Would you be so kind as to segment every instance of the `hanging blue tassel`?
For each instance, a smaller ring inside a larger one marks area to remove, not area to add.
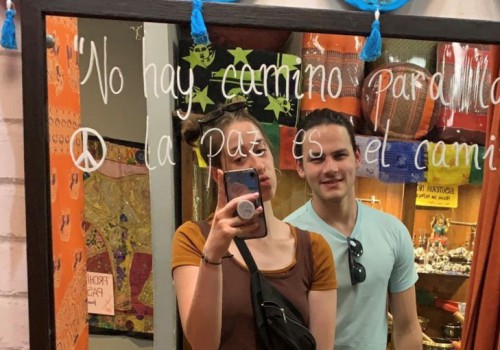
[[[2,33],[1,44],[4,48],[13,50],[17,49],[15,26],[14,18],[16,14],[16,10],[12,9],[8,1],[7,9],[6,14],[6,18],[2,28]]]
[[[205,25],[202,13],[202,7],[203,5],[202,0],[193,0],[193,5],[191,17],[191,33],[193,40],[195,44],[208,44],[210,43],[206,26]]]
[[[381,55],[382,41],[380,29],[380,23],[379,19],[380,13],[378,9],[375,13],[375,20],[372,24],[371,32],[369,36],[366,40],[365,44],[362,50],[359,55],[360,59],[364,61],[374,61]]]

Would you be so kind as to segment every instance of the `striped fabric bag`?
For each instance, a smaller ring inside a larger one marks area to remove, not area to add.
[[[330,34],[304,33],[302,47],[302,65],[304,74],[302,88],[303,97],[301,103],[301,116],[306,115],[315,109],[328,108],[349,115],[357,130],[361,120],[361,90],[364,74],[364,62],[358,56],[364,43],[364,37]],[[332,92],[330,96],[328,89]]]
[[[439,115],[432,139],[436,141],[442,140],[448,143],[455,142],[484,145],[487,122],[487,117],[490,100],[491,81],[492,77],[491,73],[493,57],[493,47],[489,45],[484,45],[453,43],[440,43],[438,47],[437,62],[437,71],[443,74],[443,97],[437,99]],[[443,104],[442,99],[447,105]]]
[[[431,74],[435,73],[436,67],[436,56],[438,42],[434,41],[418,40],[391,38],[382,38],[382,49],[381,56],[375,61],[369,64],[370,71],[375,69],[385,64],[394,63],[410,63],[415,64],[428,70]]]
[[[425,136],[436,124],[435,101],[431,98],[430,90],[436,94],[437,84],[431,84],[431,75],[426,69],[413,64],[393,63],[384,65],[373,71],[365,78],[362,91],[362,104],[363,116],[373,132],[377,135],[383,135],[387,133],[389,138],[396,138],[406,140],[416,140]]]

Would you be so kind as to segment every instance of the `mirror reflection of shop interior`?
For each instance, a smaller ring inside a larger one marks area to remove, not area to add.
[[[357,58],[364,38],[357,36],[293,32],[286,41],[280,37],[283,33],[270,34],[275,45],[275,61],[298,63],[289,65],[291,73],[295,69],[303,71],[303,79],[299,86],[304,96],[300,102],[291,98],[275,116],[266,120],[266,104],[260,109],[256,95],[249,96],[255,112],[272,143],[278,178],[277,192],[273,205],[276,216],[284,218],[311,198],[311,192],[306,183],[296,174],[292,152],[295,118],[305,117],[314,108],[329,107],[349,115],[357,130],[356,140],[361,152],[361,165],[357,172],[356,195],[364,203],[395,216],[405,224],[413,238],[415,263],[419,276],[416,286],[418,314],[422,332],[444,346],[452,346],[451,341],[459,339],[462,326],[482,190],[481,184],[485,167],[491,167],[492,147],[488,153],[484,146],[492,83],[497,79],[499,47],[490,45],[384,38],[382,56],[375,62],[363,62]],[[214,210],[214,194],[199,192],[199,184],[206,180],[206,168],[193,155],[195,184],[184,187],[198,189],[192,204],[193,214],[183,215],[183,220],[204,218]],[[258,70],[267,57],[254,55],[256,62],[247,62]],[[328,99],[328,79],[332,79],[331,91],[339,91],[339,97]],[[388,312],[388,348],[392,347],[390,338],[392,315]],[[190,179],[194,171],[183,168],[183,179]],[[308,65],[325,67],[325,75],[319,70],[306,70]],[[216,49],[215,58],[223,56],[224,49]],[[326,97],[327,102],[321,102],[321,86]],[[253,47],[244,47],[248,50],[258,51]],[[292,80],[290,90],[295,89]]]
[[[230,100],[221,95],[222,77],[228,65],[234,65],[237,76],[228,82],[228,94],[247,100],[251,112],[260,120],[272,143],[278,177],[278,191],[273,203],[276,216],[284,218],[310,198],[310,188],[296,175],[292,147],[297,120],[316,108],[328,107],[349,115],[355,125],[362,158],[356,183],[358,200],[399,218],[412,233],[419,279],[416,286],[418,310],[423,331],[431,337],[452,338],[445,330],[460,325],[467,288],[478,216],[483,171],[489,160],[484,141],[492,82],[497,78],[498,46],[384,38],[382,55],[376,62],[366,63],[357,58],[365,38],[360,36],[290,32],[282,30],[248,30],[245,34],[237,28],[209,27],[212,46],[193,45],[186,26],[81,18],[47,17],[47,34],[54,39],[54,45],[47,49],[47,72],[49,95],[50,159],[56,340],[63,347],[74,341],[85,343],[88,328],[91,349],[118,347],[125,349],[153,348],[181,348],[176,333],[175,301],[170,271],[170,241],[177,225],[186,220],[205,218],[214,208],[214,185],[206,189],[208,171],[192,151],[180,143],[177,111],[203,114]],[[255,89],[269,89],[269,94],[245,93],[252,85],[242,72],[244,63],[257,72],[261,66],[286,65],[289,73],[288,97],[283,91],[275,92],[275,81],[285,87],[285,74],[253,75]],[[180,94],[176,74],[185,92],[190,67],[194,75],[193,97]],[[308,64],[325,70],[307,70]],[[299,90],[305,96],[301,99],[293,94]],[[301,71],[303,80],[292,78]],[[441,74],[442,86],[434,77]],[[470,118],[474,123],[464,126]]]
[[[85,344],[88,327],[90,348],[153,349],[154,322],[171,332],[158,332],[155,341],[167,348],[175,348],[175,306],[169,268],[170,239],[176,223],[174,180],[174,166],[158,166],[176,157],[171,138],[161,141],[163,135],[173,135],[170,116],[174,102],[166,95],[154,96],[153,85],[144,87],[142,72],[143,57],[162,66],[172,61],[176,28],[165,24],[149,24],[149,37],[154,44],[143,42],[146,23],[62,17],[47,17],[47,33],[55,44],[47,52],[47,71],[49,94],[49,108],[52,215],[53,230],[56,337],[58,346],[69,346],[75,338]],[[150,145],[163,143],[161,158],[156,155],[146,163],[144,152],[147,125]],[[153,301],[155,285],[161,285],[161,296]],[[149,101],[145,96],[144,88],[150,89]],[[156,315],[153,310],[164,310]],[[63,143],[56,142],[62,137]]]

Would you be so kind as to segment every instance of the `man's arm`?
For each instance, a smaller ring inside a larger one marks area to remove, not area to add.
[[[393,337],[396,350],[421,350],[423,343],[422,331],[418,319],[416,305],[415,287],[411,285],[411,287],[401,292],[393,293],[389,293],[390,305],[390,310],[393,316]]]

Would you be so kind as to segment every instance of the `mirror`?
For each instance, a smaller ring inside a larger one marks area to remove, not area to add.
[[[170,24],[133,21],[122,15],[114,20],[83,17],[45,16],[47,32],[54,40],[54,46],[42,51],[46,55],[47,93],[35,100],[47,105],[47,114],[40,112],[49,134],[48,157],[33,161],[39,140],[27,140],[27,164],[45,172],[47,183],[48,195],[27,185],[28,190],[41,195],[50,207],[51,219],[44,225],[51,247],[47,270],[53,281],[46,292],[53,324],[55,328],[53,343],[62,348],[80,347],[89,342],[91,349],[124,348],[182,348],[183,343],[177,319],[170,267],[171,238],[177,226],[186,220],[205,218],[214,208],[213,184],[207,191],[208,173],[192,151],[180,142],[179,125],[186,113],[204,113],[229,100],[244,97],[273,140],[279,179],[278,192],[273,204],[277,217],[284,217],[310,198],[310,188],[294,173],[295,162],[291,151],[297,119],[316,107],[329,107],[347,113],[357,128],[359,142],[365,159],[356,184],[359,200],[399,217],[414,235],[415,248],[424,248],[423,237],[429,238],[431,218],[443,210],[452,223],[448,235],[448,249],[471,248],[472,231],[452,221],[477,223],[479,213],[459,203],[468,199],[478,204],[481,196],[480,173],[475,184],[460,184],[457,206],[440,194],[441,189],[419,188],[425,179],[419,166],[408,167],[430,153],[436,168],[449,160],[437,145],[442,141],[484,145],[484,133],[470,136],[458,123],[453,135],[444,135],[459,118],[458,113],[439,128],[432,127],[455,110],[436,107],[440,103],[449,103],[455,108],[486,118],[485,108],[498,103],[491,93],[499,83],[498,70],[481,69],[497,64],[498,47],[484,44],[456,44],[420,39],[384,38],[384,52],[376,63],[364,63],[356,58],[365,38],[339,29],[327,34],[313,34],[288,28],[243,30],[237,27],[208,25],[212,46],[194,45],[189,37],[188,6],[182,5],[178,13],[169,15]],[[452,155],[464,160],[470,150],[471,164],[477,161],[476,171],[493,165],[494,150],[465,147]],[[399,124],[389,116],[399,108],[418,118],[418,127]],[[381,170],[372,166],[373,157],[390,165]],[[475,68],[459,70],[460,56]],[[446,271],[426,260],[433,273]],[[396,143],[405,150],[404,157],[392,148]],[[266,71],[272,66],[288,68],[280,72]],[[443,315],[432,315],[437,329]],[[36,96],[27,84],[26,98]],[[462,295],[466,281],[457,287]],[[416,145],[413,149],[403,148],[409,143]],[[325,51],[332,53],[328,59],[321,53]],[[39,75],[31,86],[39,86]],[[461,90],[455,96],[451,87]],[[275,91],[276,81],[281,91]]]
[[[179,161],[170,117],[174,101],[168,94],[156,95],[160,80],[160,67],[143,79],[143,58],[152,66],[173,65],[177,29],[174,25],[49,16],[47,20],[47,33],[55,43],[47,51],[47,72],[49,112],[51,198],[53,222],[55,312],[57,347],[70,347],[74,340],[85,342],[86,322],[90,333],[90,349],[125,348],[153,348],[153,292],[155,283],[162,286],[163,297],[156,300],[155,306],[165,304],[167,311],[158,317],[160,328],[171,329],[172,333],[165,332],[165,348],[175,348],[175,306],[169,269],[169,240],[177,222],[174,183],[175,161]],[[69,299],[79,309],[88,306],[88,319],[85,310],[76,313],[68,306]],[[145,153],[145,143],[155,150],[148,159]],[[76,291],[87,290],[86,301],[84,296],[75,297]],[[153,251],[158,279],[153,274]],[[159,335],[156,340],[160,345],[163,337]],[[147,42],[145,36],[146,29],[149,36]]]

